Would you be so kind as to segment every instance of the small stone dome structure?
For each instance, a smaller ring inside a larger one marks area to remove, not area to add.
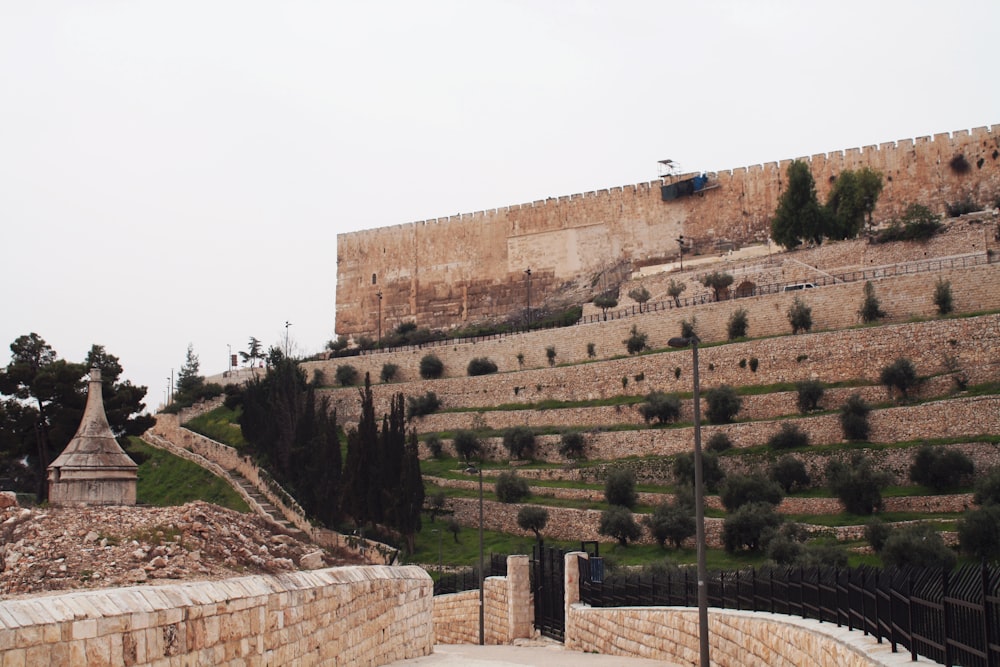
[[[101,370],[94,367],[90,372],[87,404],[78,430],[63,452],[48,466],[49,502],[53,505],[132,505],[136,504],[137,465],[118,444],[108,422],[103,404]]]

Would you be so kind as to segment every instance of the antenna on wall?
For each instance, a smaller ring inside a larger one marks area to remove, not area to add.
[[[668,178],[680,173],[681,168],[680,165],[671,159],[658,160],[658,178],[663,179]]]

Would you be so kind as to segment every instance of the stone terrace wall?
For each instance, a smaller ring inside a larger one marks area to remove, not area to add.
[[[226,580],[79,592],[0,602],[0,661],[3,665],[106,666],[156,665],[160,666],[274,664],[381,665],[402,659],[429,655],[433,650],[432,581],[419,567],[366,566],[293,573],[279,576],[257,576]]]
[[[827,383],[857,378],[877,383],[880,370],[906,351],[922,376],[945,371],[944,356],[954,356],[966,370],[995,367],[1000,360],[1000,319],[996,315],[922,322],[903,322],[875,327],[844,329],[858,324],[857,312],[863,299],[863,282],[814,289],[802,298],[812,308],[814,333],[790,337],[786,312],[794,298],[791,293],[747,298],[637,316],[625,319],[536,332],[475,343],[380,354],[302,364],[309,376],[318,369],[330,383],[338,364],[350,364],[377,379],[384,363],[398,364],[402,382],[375,386],[376,411],[386,411],[392,391],[414,396],[433,390],[447,407],[492,407],[506,403],[598,399],[629,393],[643,395],[654,389],[670,392],[690,391],[691,352],[679,350],[585,363],[587,343],[595,343],[599,357],[625,353],[623,342],[633,324],[649,336],[650,347],[664,348],[668,339],[679,334],[681,320],[696,317],[699,334],[705,342],[725,340],[726,325],[732,312],[741,307],[749,311],[751,341],[706,348],[700,353],[703,386],[762,384],[817,378]],[[898,320],[933,316],[932,296],[937,278],[951,279],[953,294],[962,311],[1000,309],[1000,263],[964,270],[961,280],[950,274],[927,273],[875,281],[876,294],[889,314]],[[342,423],[356,421],[359,401],[356,388],[326,389]],[[430,351],[443,360],[447,377],[428,381],[418,379],[419,359]],[[488,376],[463,377],[469,360],[483,355],[496,362],[502,372]],[[575,364],[545,368],[544,349],[551,344],[557,349],[557,362]],[[740,366],[740,360],[760,359],[756,374]],[[524,353],[528,370],[519,371],[516,354]],[[623,390],[622,378],[629,380]],[[642,373],[643,382],[634,381]]]
[[[660,196],[660,180],[468,214],[337,235],[336,329],[341,335],[376,334],[380,308],[385,331],[404,321],[416,321],[420,326],[449,327],[467,321],[504,315],[526,304],[525,268],[533,268],[533,296],[537,304],[555,286],[572,279],[586,278],[619,261],[646,262],[673,256],[680,233],[705,247],[718,238],[742,243],[766,239],[790,160],[711,175],[719,187],[699,195],[663,203]],[[910,202],[920,202],[942,212],[946,203],[970,198],[982,205],[991,205],[1000,193],[1000,140],[993,128],[983,128],[807,157],[820,199],[824,200],[833,180],[844,170],[871,167],[883,173],[885,186],[874,214],[876,221],[897,216]],[[950,167],[950,162],[960,154],[970,167],[965,173]]]

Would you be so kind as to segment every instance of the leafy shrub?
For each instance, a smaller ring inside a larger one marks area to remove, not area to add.
[[[797,425],[787,422],[783,422],[779,431],[769,438],[768,445],[771,449],[780,450],[808,447],[809,443],[809,435]]]
[[[997,560],[1000,556],[1000,505],[990,504],[979,509],[966,513],[957,525],[959,544],[962,552],[978,560]]]
[[[680,296],[686,289],[686,283],[678,283],[672,278],[667,288],[667,293],[674,301],[676,307],[680,307]]]
[[[751,372],[756,373],[759,365],[759,361],[757,357],[752,357],[749,362],[749,365]]]
[[[924,445],[919,448],[915,454],[909,473],[911,481],[917,484],[923,485],[937,491],[942,491],[955,488],[968,481],[973,474],[975,469],[973,461],[965,454],[957,449]]]
[[[731,314],[727,324],[727,334],[728,340],[734,340],[746,337],[749,324],[748,312],[743,308],[739,308]]]
[[[859,393],[853,393],[841,408],[841,412],[839,417],[844,438],[851,441],[866,441],[870,434],[870,427],[868,419],[871,409]]]
[[[786,313],[793,330],[793,335],[800,331],[809,332],[813,324],[811,308],[804,303],[799,297],[796,297]]]
[[[535,434],[530,428],[523,426],[507,428],[503,433],[503,445],[514,459],[519,459],[532,456],[535,445]]]
[[[436,379],[442,377],[444,370],[444,364],[435,354],[426,354],[421,360],[419,366],[419,373],[422,379]]]
[[[546,346],[545,351],[546,357],[549,365],[552,366],[554,365],[556,357],[556,350],[554,346]]]
[[[681,320],[681,337],[686,338],[692,338],[697,337],[696,324],[696,318],[692,317],[690,322],[686,320]]]
[[[865,524],[864,535],[869,544],[876,553],[880,553],[884,547],[885,543],[892,531],[892,527],[881,520],[877,518],[872,518]]]
[[[821,382],[817,380],[804,380],[796,383],[797,397],[797,402],[798,408],[801,414],[806,414],[811,411],[817,410],[819,406],[819,402],[822,398],[825,392],[825,388]]]
[[[604,493],[606,501],[611,505],[618,505],[631,509],[637,504],[638,498],[635,488],[635,479],[634,474],[631,470],[624,468],[614,468],[609,472],[605,482],[605,488]]]
[[[834,459],[828,463],[826,470],[827,481],[832,492],[841,501],[848,512],[859,515],[869,515],[882,507],[881,490],[888,484],[889,478],[887,473],[875,469],[869,459],[862,455],[855,455],[849,464]]]
[[[426,444],[429,451],[433,458],[438,459],[443,458],[443,444],[440,437],[436,434],[432,434],[427,437]]]
[[[611,293],[605,293],[594,298],[593,302],[596,307],[601,308],[602,312],[603,318],[606,319],[607,310],[616,307],[618,304],[617,296]]]
[[[941,231],[943,225],[940,221],[940,217],[925,206],[918,204],[909,204],[901,220],[893,221],[889,227],[880,232],[876,239],[880,243],[896,241],[907,241],[911,240],[924,241],[929,239]]]
[[[516,356],[516,359],[518,363],[519,367],[523,367],[525,358],[523,353],[519,352]]]
[[[482,446],[477,435],[473,432],[468,430],[460,430],[455,433],[453,440],[453,445],[456,451],[457,455],[467,462],[473,457],[481,454]]]
[[[497,372],[497,365],[487,357],[477,357],[470,360],[467,367],[467,374],[470,376],[478,376],[490,374]]]
[[[733,554],[741,550],[755,552],[766,546],[768,541],[776,532],[783,519],[775,511],[773,505],[765,502],[757,502],[744,505],[726,517],[723,526],[723,542],[726,552]]]
[[[393,380],[398,372],[399,366],[393,363],[384,363],[380,373],[380,378],[383,383],[387,383]]]
[[[955,553],[945,545],[940,533],[927,524],[917,524],[894,529],[886,540],[880,555],[885,565],[895,567],[941,568],[948,570],[953,568],[957,559]]]
[[[724,424],[733,422],[741,407],[742,401],[733,388],[725,385],[707,391],[705,398],[707,405],[706,416],[710,424]]]
[[[407,398],[407,418],[412,419],[416,417],[421,417],[436,412],[442,405],[435,392],[429,391],[421,396],[411,396]]]
[[[755,503],[762,502],[776,505],[780,503],[783,497],[783,491],[777,483],[759,474],[746,475],[732,474],[723,481],[719,489],[719,498],[728,512],[732,512],[749,503]]]
[[[566,458],[575,459],[583,458],[586,443],[584,435],[577,431],[562,433],[559,453]]]
[[[730,274],[725,272],[714,271],[700,279],[704,286],[713,290],[715,301],[720,301],[724,299],[728,296],[728,289],[734,281],[734,277]]]
[[[681,506],[662,503],[655,507],[653,513],[644,518],[644,522],[649,529],[652,536],[660,547],[664,548],[667,541],[671,542],[676,549],[680,548],[684,540],[695,535],[696,531],[696,526],[694,518],[688,509]]]
[[[886,316],[886,312],[881,309],[880,301],[875,294],[874,286],[870,281],[866,281],[864,288],[864,297],[862,305],[858,312],[859,316],[864,323],[870,323],[878,320]]]
[[[588,358],[595,358],[596,356],[595,344],[591,342],[587,344],[586,349]]]
[[[915,368],[910,360],[905,358],[898,358],[891,364],[882,369],[880,376],[880,382],[890,390],[896,389],[900,394],[902,399],[906,400],[908,396],[908,390],[917,385],[918,381],[918,377]]]
[[[444,491],[440,491],[427,496],[427,510],[430,515],[431,523],[434,523],[437,515],[443,512],[446,502],[446,495]]]
[[[342,386],[349,386],[355,384],[358,378],[358,371],[354,366],[347,364],[342,365],[338,365],[335,373],[336,381]]]
[[[933,301],[940,315],[947,315],[953,311],[953,297],[950,282],[939,277],[935,285]]]
[[[719,453],[732,448],[733,444],[730,438],[725,432],[717,431],[710,436],[706,445],[706,450],[710,452]]]
[[[627,507],[617,505],[613,505],[608,509],[602,512],[598,530],[599,534],[613,538],[623,547],[627,546],[629,541],[638,539],[641,535],[641,528],[635,521],[634,517]]]
[[[648,394],[644,403],[640,404],[638,409],[647,424],[654,419],[663,424],[674,422],[679,418],[681,407],[680,399],[673,395],[669,395],[663,392],[656,391]]]
[[[808,487],[811,481],[804,463],[797,457],[790,455],[784,455],[773,464],[770,469],[770,478],[780,486],[786,494],[794,491],[803,489]]]
[[[650,292],[644,287],[646,286],[640,286],[629,291],[628,296],[639,304],[640,308],[640,313],[643,312],[643,306],[651,297]]]
[[[531,531],[535,534],[536,539],[540,544],[542,541],[541,532],[547,524],[549,517],[549,513],[547,509],[543,507],[535,505],[525,505],[518,510],[517,521],[518,525],[522,530]]]
[[[694,468],[694,452],[686,452],[675,457],[672,466],[672,472],[677,486],[693,488],[695,479]],[[712,453],[704,452],[702,458],[702,475],[705,488],[709,491],[716,491],[725,476],[719,464],[718,457]]]
[[[1000,504],[1000,467],[994,467],[979,477],[975,484],[973,501],[977,504],[984,506],[988,504]]]
[[[951,203],[945,203],[946,215],[949,217],[957,217],[982,210],[982,207],[977,204],[970,198],[966,197],[965,199]]]
[[[498,501],[508,504],[518,503],[530,496],[530,489],[527,481],[519,477],[512,471],[500,473],[497,479],[495,486],[495,491]]]
[[[639,332],[636,325],[633,324],[628,338],[623,341],[629,354],[632,355],[643,351],[647,346],[647,334]]]

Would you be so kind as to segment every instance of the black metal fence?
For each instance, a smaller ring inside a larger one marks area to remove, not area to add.
[[[434,595],[448,594],[479,589],[479,575],[478,568],[466,568],[442,574],[434,583]],[[507,554],[490,554],[488,563],[486,563],[486,576],[507,576]]]
[[[860,630],[881,642],[888,641],[895,653],[901,645],[916,660],[917,654],[949,666],[1000,667],[1000,568],[984,564],[947,572],[940,569],[812,568],[767,568],[711,573],[708,582],[709,607],[768,612],[800,616]],[[690,568],[658,574],[653,573],[612,575],[600,583],[591,582],[589,560],[580,558],[581,600],[595,607],[639,606],[697,606],[697,578]]]

